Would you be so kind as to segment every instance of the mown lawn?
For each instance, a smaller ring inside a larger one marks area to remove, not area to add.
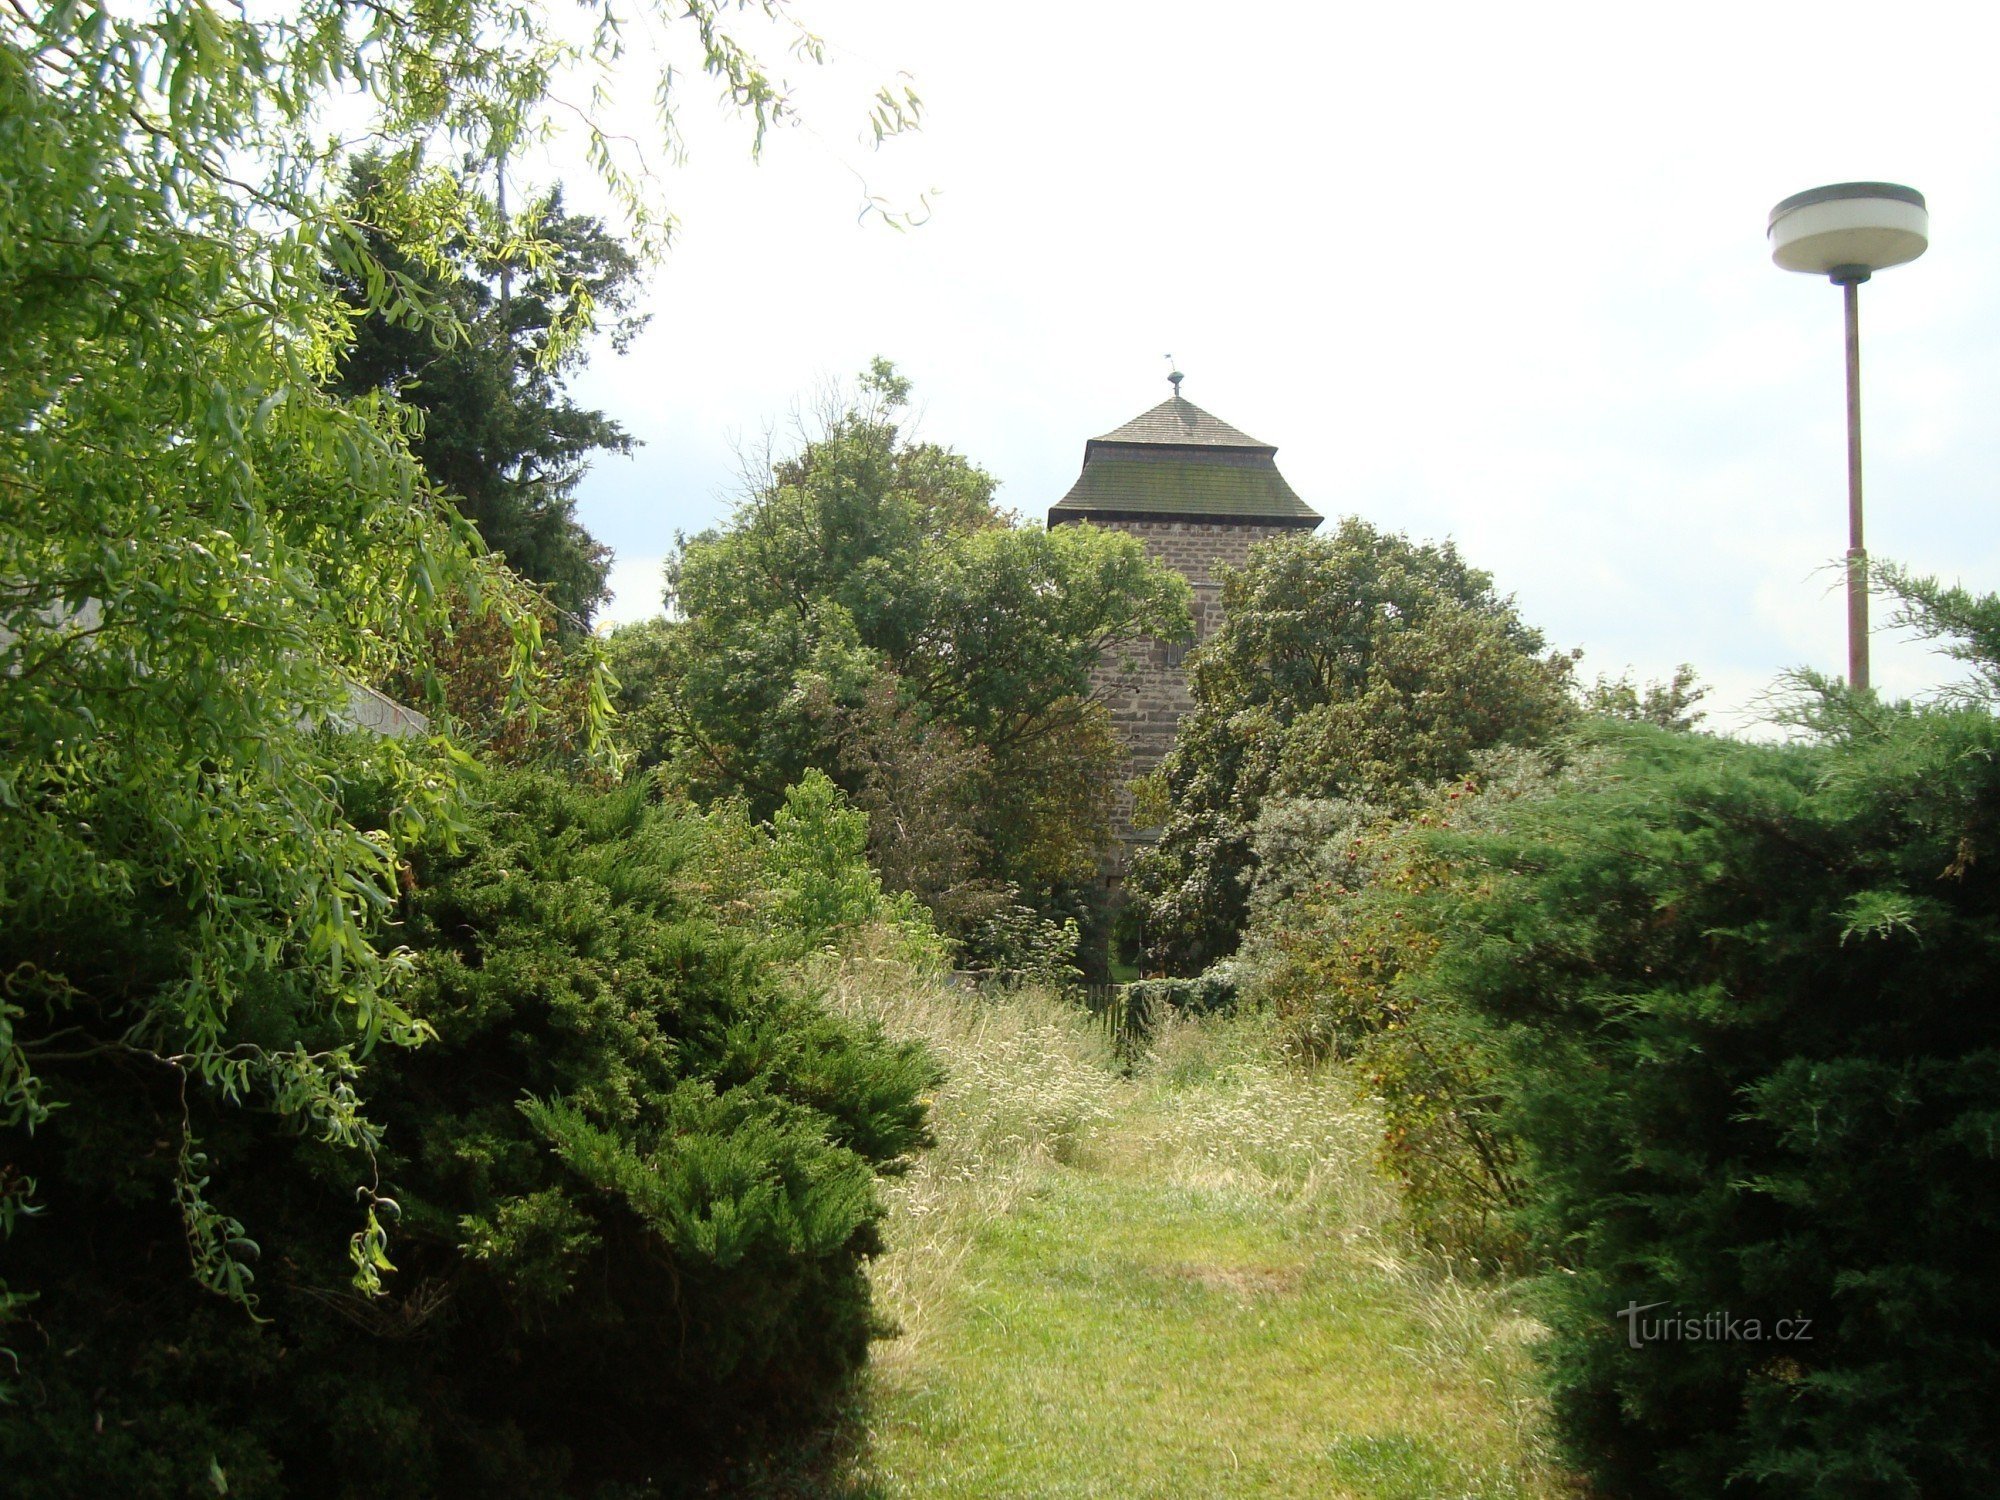
[[[1418,1262],[1395,1236],[1392,1202],[1367,1166],[1369,1117],[1334,1078],[1307,1079],[1271,1057],[1255,1022],[1208,1022],[1169,1036],[1135,1078],[1122,1077],[1091,1036],[1055,1008],[1015,998],[1025,1013],[886,1014],[891,1029],[927,1031],[955,1073],[938,1100],[941,1146],[900,1190],[878,1289],[906,1333],[878,1348],[847,1493],[875,1497],[1380,1497],[1385,1500],[1568,1495],[1543,1450],[1524,1348],[1535,1332],[1499,1288],[1456,1280]],[[952,1009],[977,1002],[937,994],[928,1003]]]

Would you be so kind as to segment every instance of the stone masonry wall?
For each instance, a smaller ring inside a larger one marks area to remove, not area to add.
[[[1093,694],[1107,705],[1114,729],[1127,748],[1126,780],[1142,777],[1155,770],[1173,744],[1180,719],[1192,706],[1183,658],[1190,648],[1141,637],[1107,647],[1091,676]],[[1222,566],[1245,566],[1251,545],[1291,533],[1295,528],[1269,525],[1163,521],[1104,521],[1097,524],[1138,536],[1151,556],[1180,572],[1192,585],[1197,644],[1213,638],[1222,621],[1221,586],[1215,575]],[[1155,830],[1135,831],[1131,825],[1132,794],[1121,787],[1114,815],[1114,829],[1127,854],[1155,838]]]

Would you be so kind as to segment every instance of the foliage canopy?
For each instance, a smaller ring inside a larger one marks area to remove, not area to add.
[[[1545,653],[1542,640],[1493,589],[1490,576],[1466,564],[1451,544],[1419,544],[1348,517],[1332,535],[1281,540],[1254,549],[1248,567],[1224,574],[1224,626],[1189,662],[1193,705],[1160,772],[1169,813],[1157,844],[1134,864],[1149,957],[1179,973],[1192,973],[1236,949],[1254,876],[1253,830],[1266,797],[1341,799],[1386,811],[1406,809],[1438,782],[1464,774],[1481,749],[1537,742],[1568,718],[1571,658]]]
[[[72,1067],[129,1068],[137,1097],[162,1080],[191,1100],[184,1116],[147,1124],[136,1157],[165,1130],[186,1243],[203,1286],[248,1301],[255,1245],[213,1198],[194,1100],[273,1109],[333,1146],[370,1149],[380,1138],[359,1107],[357,1069],[378,1042],[416,1043],[428,1030],[401,995],[409,960],[370,942],[369,926],[395,902],[397,865],[415,840],[452,827],[463,760],[447,745],[386,740],[346,744],[322,728],[344,714],[351,683],[417,667],[455,599],[504,626],[517,688],[532,674],[538,619],[521,585],[481,558],[476,538],[410,451],[412,412],[378,390],[343,398],[327,388],[356,319],[448,322],[419,277],[385,264],[339,185],[360,137],[381,164],[369,200],[409,263],[435,274],[497,220],[479,196],[485,164],[545,129],[562,79],[619,51],[620,7],[587,5],[583,41],[539,6],[305,2],[274,10],[193,3],[138,8],[83,2],[0,7],[0,1126],[14,1140],[69,1104]],[[790,107],[715,7],[700,1],[660,13],[760,134]],[[607,136],[588,129],[592,159],[652,246],[663,228]],[[0,1180],[0,1233],[16,1232],[41,1199],[30,1176]],[[555,362],[587,326],[587,296],[550,319],[541,353]],[[344,787],[383,787],[384,816],[365,830],[343,813]],[[877,132],[908,122],[913,98],[879,98]],[[329,112],[359,102],[359,128],[334,128]],[[776,0],[745,12],[788,24]]]
[[[188,1284],[170,1194],[175,1087],[162,1075],[128,1079],[113,1056],[67,1071],[74,1104],[37,1131],[21,1166],[64,1182],[63,1212],[22,1230],[10,1251],[43,1292],[20,1373],[20,1404],[0,1425],[0,1461],[18,1495],[191,1493],[220,1471],[234,1495],[588,1494],[608,1479],[677,1492],[730,1450],[737,1421],[775,1423],[832,1395],[877,1330],[862,1265],[879,1247],[876,1179],[927,1143],[924,1097],[936,1078],[924,1053],[836,1019],[782,982],[773,960],[848,940],[887,920],[919,944],[926,934],[882,896],[859,852],[866,824],[822,781],[797,790],[771,833],[743,822],[740,810],[661,806],[644,785],[582,793],[545,774],[495,778],[453,846],[434,838],[418,849],[396,912],[414,970],[406,1001],[439,1035],[422,1049],[378,1051],[365,1073],[380,1140],[363,1174],[378,1234],[360,1246],[381,1291],[358,1294],[341,1247],[358,1161],[275,1120],[198,1094],[187,1101],[223,1199],[271,1244],[260,1306],[270,1321],[253,1324]],[[244,1021],[253,1034],[285,1035],[293,1020],[269,1004]]]
[[[668,597],[682,618],[656,639],[665,656],[668,762],[676,780],[704,798],[741,793],[759,813],[813,766],[836,776],[876,815],[876,843],[887,867],[910,874],[911,885],[945,920],[978,910],[967,883],[1017,887],[1038,904],[1093,877],[1108,836],[1110,796],[1120,756],[1101,707],[1089,699],[1089,673],[1104,642],[1135,633],[1186,636],[1188,586],[1147,556],[1137,539],[1081,526],[1052,531],[1014,524],[993,505],[993,479],[953,451],[904,437],[897,424],[909,386],[879,359],[851,400],[798,453],[775,464],[726,527],[686,539],[668,566]],[[908,846],[911,839],[976,850],[972,867],[949,870]],[[918,832],[917,824],[943,807],[946,829]]]

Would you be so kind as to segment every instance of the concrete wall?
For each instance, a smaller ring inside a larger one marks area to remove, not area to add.
[[[336,715],[336,722],[343,727],[391,738],[421,738],[430,732],[430,722],[427,716],[365,685],[350,681],[348,685],[348,705],[345,714]]]

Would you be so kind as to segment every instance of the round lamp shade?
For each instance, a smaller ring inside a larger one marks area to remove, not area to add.
[[[1888,183],[1862,182],[1818,187],[1785,199],[1772,210],[1768,228],[1775,263],[1786,270],[1861,280],[1872,272],[1911,261],[1923,254],[1928,244],[1928,214],[1922,194],[1911,188]]]

